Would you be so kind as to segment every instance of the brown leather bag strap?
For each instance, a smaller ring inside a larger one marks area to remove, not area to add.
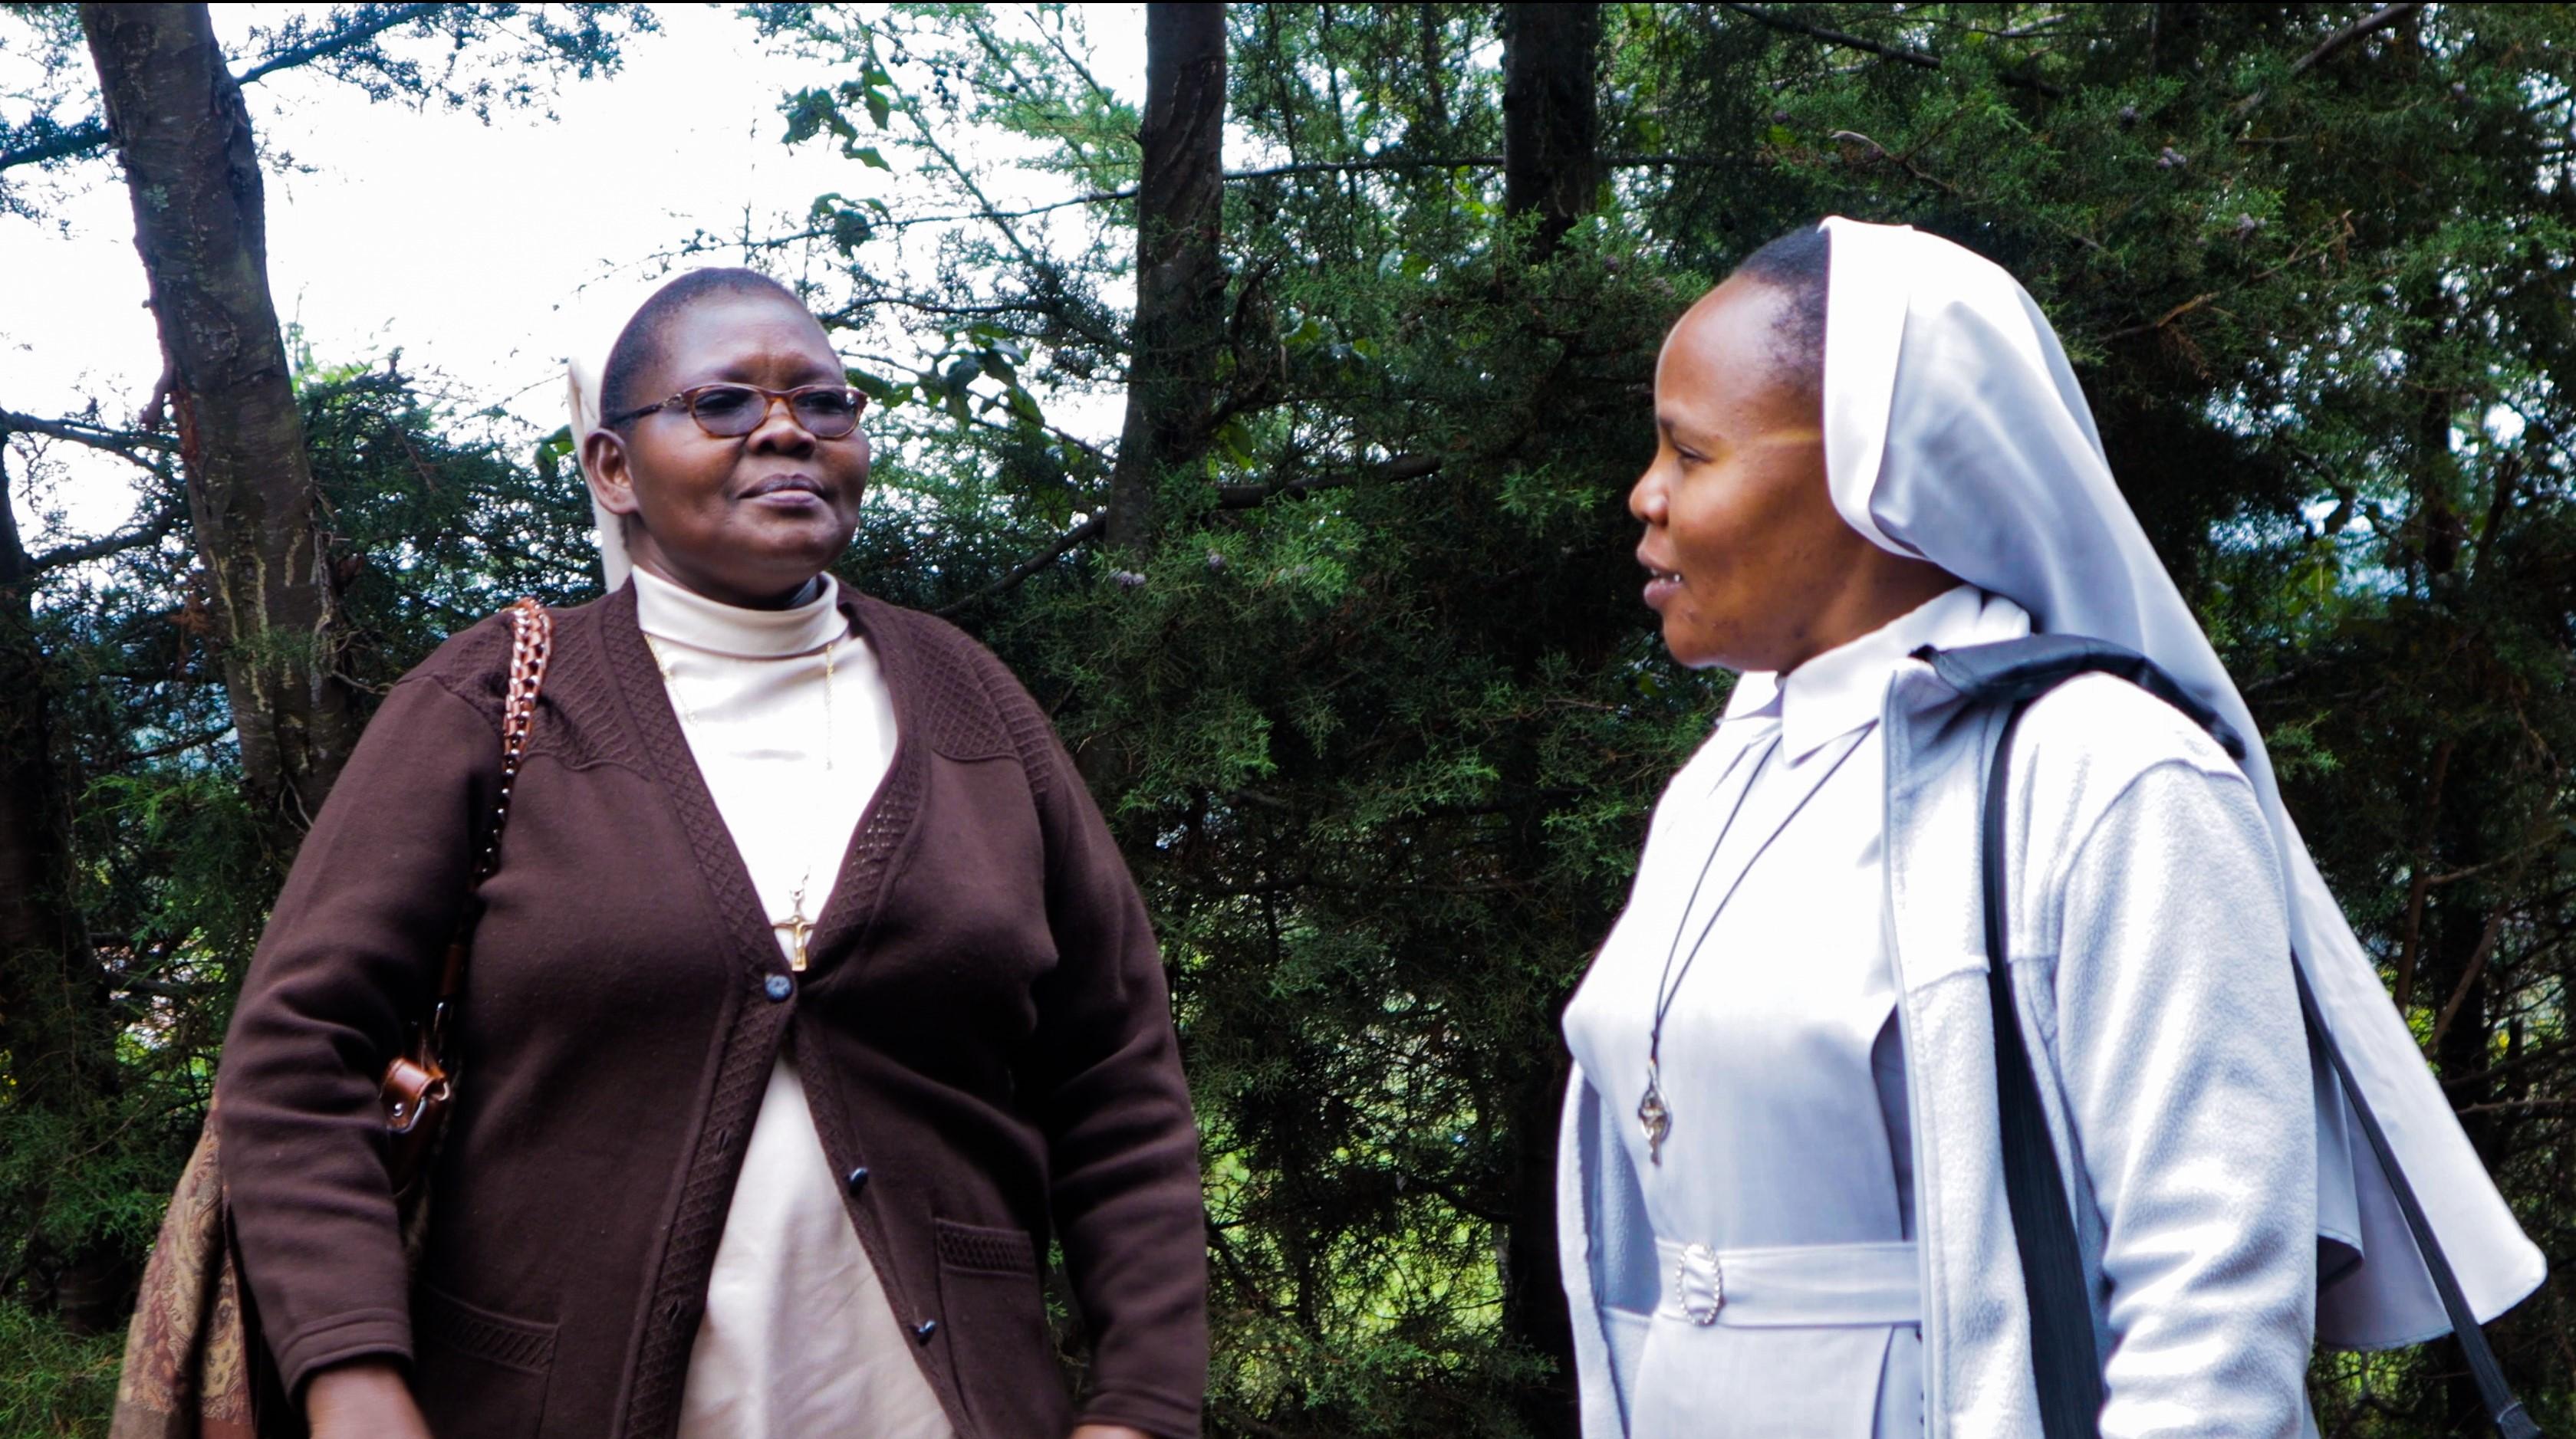
[[[553,623],[551,613],[533,598],[522,598],[506,611],[513,628],[513,648],[506,688],[502,735],[503,757],[501,783],[485,848],[476,863],[473,880],[477,886],[497,869],[499,844],[508,816],[513,790],[524,756],[550,654]]]
[[[477,888],[497,870],[502,832],[506,825],[515,786],[524,757],[551,652],[553,625],[552,613],[533,598],[522,598],[506,610],[514,636],[506,684],[502,731],[501,780],[484,846],[476,858],[469,889]],[[468,941],[463,925],[448,949],[437,994],[442,1009],[461,992]]]

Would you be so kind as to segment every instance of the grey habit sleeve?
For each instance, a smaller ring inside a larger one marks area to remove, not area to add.
[[[2151,1434],[2290,1436],[2301,1433],[2314,1304],[2314,1132],[2307,1052],[2289,967],[2285,910],[2266,820],[2247,781],[2222,761],[2167,760],[2139,773],[2073,848],[2064,872],[2051,1042],[2096,1215],[2107,1342],[2101,1433],[2108,1439]]]

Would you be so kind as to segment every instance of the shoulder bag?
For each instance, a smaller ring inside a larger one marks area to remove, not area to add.
[[[281,1387],[241,1276],[225,1192],[212,1108],[172,1198],[146,1268],[123,1359],[109,1439],[256,1439],[263,1434],[302,1432],[300,1420]],[[469,886],[467,913],[446,952],[434,1000],[382,1077],[389,1178],[402,1212],[407,1249],[416,1261],[426,1213],[426,1174],[440,1133],[456,1099],[455,1072],[447,1043],[450,1016],[461,997],[474,912],[472,892],[496,869],[501,836],[551,650],[552,615],[533,599],[522,599],[507,611],[514,636],[503,713],[501,784]]]
[[[2019,1023],[2007,949],[2005,810],[2012,738],[2028,705],[2070,679],[2099,671],[2123,678],[2181,710],[2241,763],[2246,747],[2223,720],[2142,655],[2110,643],[2076,636],[2039,634],[2027,638],[1943,651],[1928,646],[1915,653],[1972,705],[2003,705],[2007,710],[1984,782],[1981,829],[1982,883],[2004,1177],[2030,1314],[2034,1367],[2045,1439],[2095,1439],[2103,1397],[2101,1364],[2069,1199],[2063,1191],[2056,1147],[2045,1120],[2038,1067]],[[2329,1062],[2410,1229],[2499,1439],[2540,1439],[2541,1431],[2511,1391],[2383,1130],[2329,1030],[2296,957],[2291,967],[2306,1028]]]

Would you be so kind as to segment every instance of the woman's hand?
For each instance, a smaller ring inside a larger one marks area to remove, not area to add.
[[[1120,1425],[1087,1424],[1076,1427],[1068,1439],[1153,1439],[1150,1435],[1128,1426]]]
[[[325,1369],[307,1382],[304,1403],[312,1439],[431,1439],[430,1431],[407,1386],[400,1366],[387,1359],[364,1359]]]

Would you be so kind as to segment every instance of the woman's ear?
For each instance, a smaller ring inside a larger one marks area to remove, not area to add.
[[[585,480],[601,509],[625,518],[639,513],[640,505],[635,492],[634,478],[622,437],[611,429],[593,429],[584,439],[581,458]]]

